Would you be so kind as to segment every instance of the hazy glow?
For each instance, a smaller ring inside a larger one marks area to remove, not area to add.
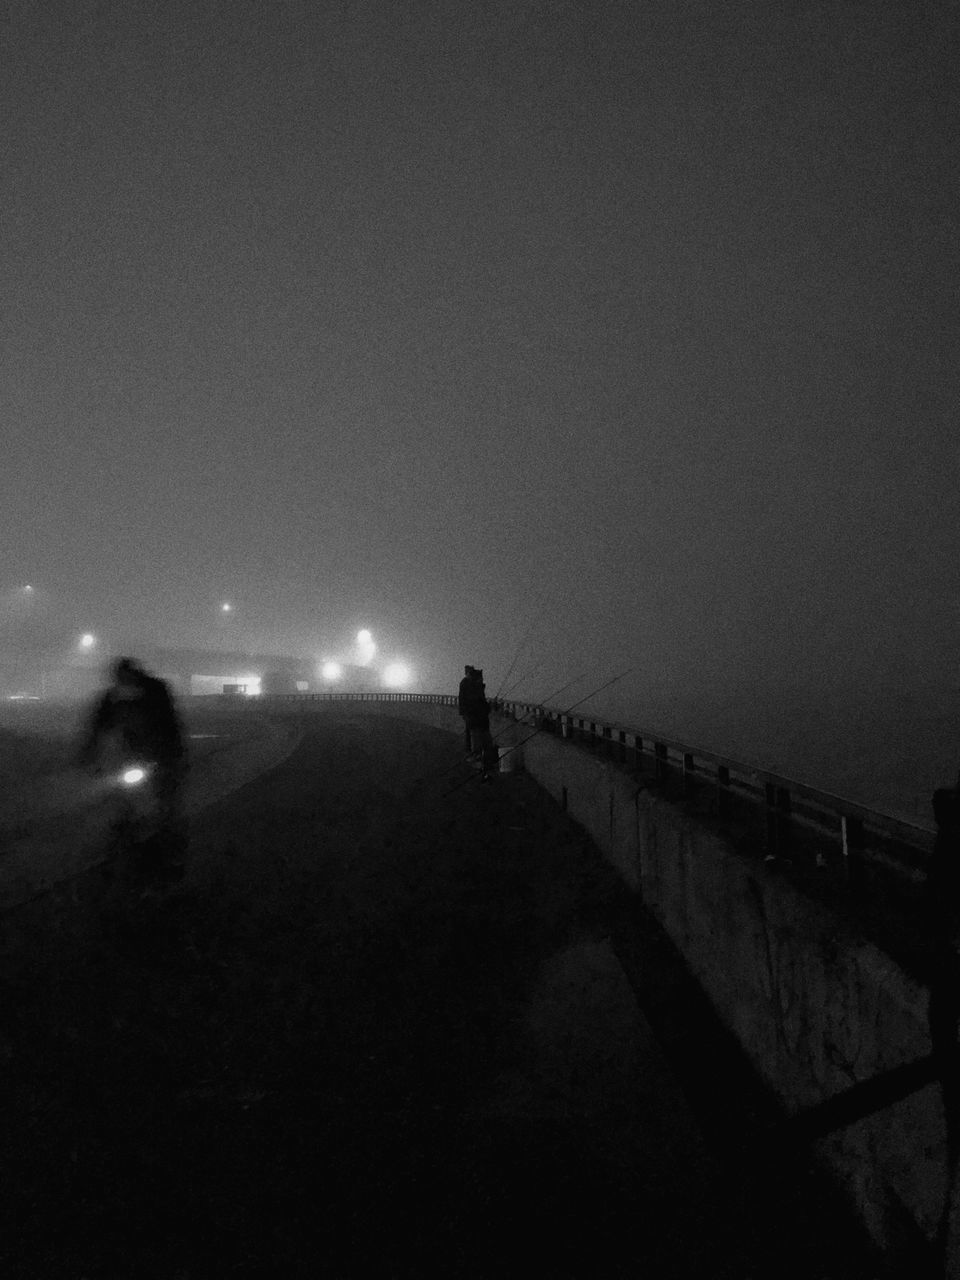
[[[124,784],[132,786],[140,783],[146,778],[146,770],[141,767],[132,767],[124,770],[121,776]]]
[[[248,676],[238,678],[237,683],[244,685],[244,692],[245,696],[259,696],[261,693],[261,676]]]
[[[397,662],[389,664],[384,670],[382,679],[385,686],[389,688],[402,688],[411,681],[411,672],[405,664]]]
[[[342,669],[339,663],[329,661],[324,663],[321,669],[321,673],[324,679],[331,680],[336,680],[340,678],[342,674]]]
[[[221,606],[221,612],[228,613],[232,611],[233,607],[230,603],[224,602]]]
[[[90,649],[95,645],[96,641],[95,637],[90,633],[86,633],[81,636],[79,643],[81,648],[86,649]]]
[[[364,666],[369,664],[376,653],[376,646],[371,633],[368,629],[362,629],[357,633],[356,642],[356,660],[358,664]]]

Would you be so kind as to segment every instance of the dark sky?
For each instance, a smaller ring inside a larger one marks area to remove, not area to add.
[[[495,689],[530,626],[514,675],[540,663],[528,691],[543,696],[567,675],[640,663],[623,694],[783,680],[812,689],[958,677],[958,142],[957,5],[950,3],[625,2],[214,0],[13,0],[3,32],[2,375],[3,466],[0,470],[0,586],[40,583],[65,625],[193,643],[220,638],[219,601],[236,602],[231,626],[246,644],[327,652],[363,625],[444,686],[472,659]]]

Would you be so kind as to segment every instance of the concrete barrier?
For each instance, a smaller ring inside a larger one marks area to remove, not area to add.
[[[627,770],[572,743],[499,718],[492,725],[500,743],[521,743],[524,767],[584,829],[673,940],[714,1007],[789,1115],[814,1107],[851,1087],[930,1054],[926,991],[875,946],[858,936],[839,912],[807,896],[759,857],[739,853],[730,830],[641,785]],[[948,1190],[945,1124],[938,1085],[929,1084],[905,1098],[820,1140],[817,1147],[877,1244],[893,1251],[934,1237]],[[455,708],[408,703],[376,708],[460,732]]]
[[[927,993],[879,949],[856,935],[838,912],[808,897],[761,859],[738,853],[728,831],[641,786],[625,770],[559,739],[542,734],[525,744],[526,769],[584,828],[669,934],[724,1023],[735,1035],[759,1073],[790,1114],[812,1107],[855,1085],[930,1053],[926,1016]],[[919,1233],[933,1239],[947,1192],[945,1126],[938,1086],[932,1084],[820,1141],[820,1151],[841,1182],[874,1239],[884,1248],[897,1248]]]

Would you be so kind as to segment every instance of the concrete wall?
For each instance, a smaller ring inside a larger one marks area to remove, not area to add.
[[[522,747],[525,769],[569,811],[667,930],[725,1024],[734,1032],[759,1073],[791,1114],[822,1101],[852,1085],[929,1054],[925,992],[880,950],[853,934],[839,913],[808,898],[763,861],[737,852],[730,832],[643,788],[623,769],[569,743],[541,733]],[[946,1194],[945,1126],[938,1086],[932,1085],[820,1141],[819,1147],[877,1242],[891,1248],[918,1234],[933,1238]],[[457,731],[461,723],[452,708],[401,704],[390,710]],[[531,730],[511,725],[499,741],[517,741]]]
[[[761,1075],[791,1114],[930,1052],[926,1015],[927,994],[878,949],[851,933],[840,914],[810,899],[761,860],[737,853],[729,832],[648,790],[643,790],[621,769],[569,744],[541,734],[524,746],[527,770],[579,821],[668,932],[723,1021],[734,1033]],[[932,1084],[900,1102],[821,1141],[820,1150],[844,1184],[873,1237],[884,1246],[894,1246],[918,1230],[933,1238],[946,1194],[945,1128],[938,1086]]]

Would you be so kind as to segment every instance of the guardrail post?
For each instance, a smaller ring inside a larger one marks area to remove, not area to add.
[[[654,743],[655,771],[655,775],[657,783],[665,783],[669,774],[669,765],[668,750],[666,744],[658,742]]]
[[[764,787],[766,818],[766,844],[768,857],[776,857],[783,853],[790,841],[792,808],[790,792],[788,788],[778,786],[774,783],[768,781]]]
[[[717,769],[717,810],[720,817],[728,817],[732,807],[732,796],[730,790],[730,771],[728,766],[720,764]]]
[[[690,753],[684,752],[682,758],[682,780],[684,793],[688,795],[692,792],[695,770],[694,756]]]
[[[767,782],[764,786],[765,816],[766,828],[766,849],[768,857],[775,857],[777,852],[777,826],[776,803],[776,788],[774,784]]]
[[[605,758],[612,756],[612,729],[608,726],[603,726],[602,731],[601,751]]]
[[[782,851],[790,845],[793,831],[792,818],[792,800],[789,788],[783,787],[777,787],[777,819],[778,823],[777,834],[778,846]]]
[[[861,889],[865,881],[865,867],[863,855],[864,845],[864,829],[862,819],[841,814],[841,838],[846,882],[852,889]]]
[[[618,759],[621,764],[627,763],[627,736],[626,732],[622,730],[618,732]]]

